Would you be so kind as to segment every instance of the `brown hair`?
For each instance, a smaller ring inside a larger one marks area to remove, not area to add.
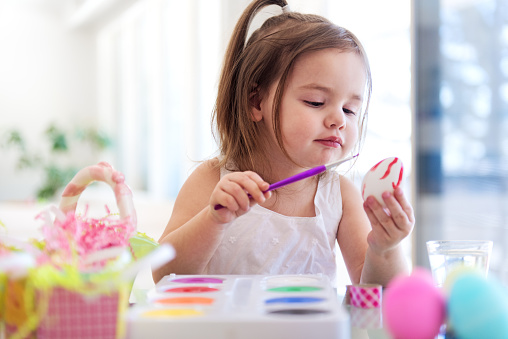
[[[287,12],[267,19],[260,28],[253,32],[247,43],[245,43],[250,23],[257,12],[264,7],[271,5],[286,6],[286,0],[254,0],[245,10],[238,21],[226,52],[218,88],[218,94],[213,116],[219,138],[220,151],[222,156],[218,165],[234,164],[233,170],[255,170],[262,174],[269,169],[269,164],[263,164],[261,159],[255,159],[255,154],[263,154],[266,143],[259,142],[258,124],[251,118],[251,94],[256,90],[264,93],[275,80],[280,79],[274,99],[273,109],[274,113],[273,125],[278,144],[286,156],[291,159],[284,148],[281,134],[279,109],[287,78],[297,57],[306,52],[332,48],[336,48],[342,51],[357,53],[364,61],[367,79],[365,108],[359,119],[359,137],[356,147],[358,152],[365,131],[367,114],[372,85],[369,63],[363,47],[357,38],[348,30],[333,24],[322,16],[292,12]]]

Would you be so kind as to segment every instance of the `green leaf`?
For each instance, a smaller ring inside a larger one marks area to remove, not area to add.
[[[46,134],[50,140],[52,146],[51,147],[52,151],[61,152],[67,151],[68,147],[67,138],[64,131],[60,129],[53,124],[46,130]]]
[[[5,144],[8,147],[18,147],[22,152],[25,148],[25,143],[24,139],[22,135],[18,130],[15,129],[8,132],[6,137]]]

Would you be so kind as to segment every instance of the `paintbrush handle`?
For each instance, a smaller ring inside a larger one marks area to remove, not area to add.
[[[297,174],[292,176],[270,185],[268,189],[265,192],[271,191],[303,179],[322,173],[329,169],[331,169],[358,156],[358,154],[347,158],[336,162],[331,164],[318,166]],[[224,206],[218,204],[214,206],[215,211],[224,207]],[[252,196],[249,194],[249,199]]]
[[[325,165],[321,165],[310,169],[272,184],[269,187],[265,192],[271,191],[287,185],[321,173],[325,172],[327,169]],[[224,206],[218,204],[214,206],[215,211],[224,207]],[[252,196],[249,194],[249,199]]]
[[[271,191],[287,185],[304,179],[325,172],[327,168],[323,165],[321,165],[297,174],[270,185],[267,191]]]

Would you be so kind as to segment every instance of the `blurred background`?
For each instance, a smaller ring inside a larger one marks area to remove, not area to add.
[[[158,240],[171,214],[172,204],[183,182],[199,162],[217,154],[210,123],[222,58],[233,27],[249,0],[0,0],[0,219],[5,233],[21,237],[37,236],[35,215],[49,204],[57,203],[63,187],[78,169],[105,160],[125,174],[127,183],[133,188],[140,230]],[[415,265],[428,266],[425,242],[432,239],[486,239],[495,240],[490,272],[508,281],[508,268],[505,262],[508,239],[508,164],[507,106],[508,102],[508,0],[355,0],[289,0],[292,10],[320,14],[354,32],[363,43],[372,65],[373,91],[366,142],[354,170],[348,172],[359,185],[367,170],[383,158],[397,155],[404,163],[404,189],[412,199],[417,221],[412,237],[405,242],[408,258]],[[103,204],[115,205],[110,188],[98,184],[83,193],[82,200],[103,214]],[[271,7],[258,15],[252,26],[257,28],[266,17],[280,13],[280,8]]]

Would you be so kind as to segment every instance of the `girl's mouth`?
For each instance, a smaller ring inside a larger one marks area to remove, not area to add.
[[[337,138],[333,137],[335,138],[317,139],[315,141],[325,146],[334,148],[338,148],[342,146],[342,141],[338,138]]]

